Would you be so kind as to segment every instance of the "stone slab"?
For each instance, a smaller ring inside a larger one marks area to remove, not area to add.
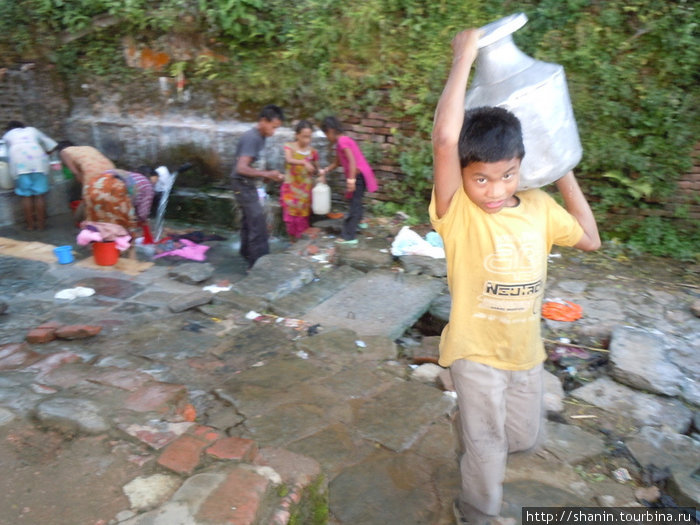
[[[296,291],[274,302],[270,306],[272,312],[278,315],[289,317],[299,317],[319,304],[332,296],[364,275],[364,273],[349,266],[342,266],[336,269],[323,273],[315,280]]]
[[[393,257],[387,247],[385,241],[375,240],[368,240],[361,238],[358,245],[352,246],[337,245],[337,258],[338,264],[347,265],[362,271],[367,272],[380,268],[390,268],[394,262]]]
[[[669,359],[663,335],[648,330],[626,326],[621,326],[614,329],[610,345],[610,353],[611,375],[619,381],[632,387],[670,396],[678,396],[683,379],[683,374]]]
[[[426,488],[432,485],[432,474],[429,462],[425,459],[412,454],[389,455],[385,452],[379,452],[352,467],[345,469],[330,482],[330,512],[344,524],[380,525],[393,524],[412,525],[436,523],[439,504],[434,493]]]
[[[269,254],[258,259],[247,277],[234,284],[232,290],[243,295],[263,298],[270,301],[276,300],[300,288],[314,279],[313,267],[310,262],[288,254]]]
[[[436,259],[428,256],[416,255],[405,255],[399,257],[402,265],[407,273],[412,274],[423,274],[435,277],[447,277],[447,266],[446,259]]]
[[[36,407],[36,418],[45,425],[50,426],[69,433],[81,432],[87,434],[99,434],[108,431],[111,425],[102,417],[100,407],[90,400],[84,399],[75,399],[55,397],[42,402]]]
[[[365,401],[359,409],[354,423],[357,430],[364,438],[375,441],[392,450],[399,452],[409,448],[427,429],[434,420],[448,413],[454,405],[455,401],[436,388],[416,382],[403,382],[398,379],[395,386]]]
[[[684,432],[689,428],[692,418],[692,412],[679,401],[675,399],[671,399],[639,392],[618,383],[607,377],[601,377],[590,383],[571,392],[572,396],[610,412],[627,414],[643,425],[665,425],[678,432]]]
[[[427,311],[432,301],[441,293],[443,286],[441,281],[419,275],[405,275],[391,271],[378,270],[371,272],[306,313],[304,318],[313,323],[319,323],[325,327],[338,327],[350,329],[361,335],[380,335],[395,339],[401,335]]]
[[[644,467],[651,465],[662,469],[667,467],[671,470],[672,478],[672,490],[680,505],[700,506],[700,481],[694,477],[694,473],[698,467],[700,456],[700,445],[697,441],[686,435],[668,433],[648,426],[644,428],[625,442],[637,462]]]
[[[602,438],[581,429],[575,426],[551,422],[547,422],[547,438],[544,444],[544,449],[551,453],[561,461],[567,462],[571,464],[576,464],[595,456],[599,455],[605,451],[604,443]]]

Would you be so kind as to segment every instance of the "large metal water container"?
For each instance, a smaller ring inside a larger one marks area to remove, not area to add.
[[[524,12],[506,17],[481,28],[482,34],[478,43],[479,48],[472,82],[465,99],[465,109],[483,106],[499,106],[509,110],[519,118],[522,123],[525,153],[521,168],[520,190],[543,186],[557,180],[577,165],[581,158],[582,149],[568,91],[563,66],[542,62],[528,56],[518,49],[513,41],[511,34],[523,26],[528,20]]]

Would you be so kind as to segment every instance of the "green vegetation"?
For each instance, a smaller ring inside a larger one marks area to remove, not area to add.
[[[699,135],[698,96],[700,61],[697,6],[692,0],[523,0],[519,2],[472,0],[366,0],[346,3],[327,0],[19,0],[0,3],[0,51],[7,60],[49,58],[72,83],[89,76],[137,79],[149,74],[128,68],[122,58],[124,37],[157,49],[166,34],[176,34],[203,42],[213,53],[170,64],[170,73],[183,72],[194,89],[206,89],[214,99],[236,101],[238,112],[276,99],[299,115],[319,115],[344,109],[365,113],[375,108],[414,120],[417,130],[415,137],[397,137],[404,178],[389,189],[394,202],[383,205],[386,210],[401,208],[423,221],[430,188],[431,156],[429,138],[432,115],[450,64],[449,40],[461,28],[483,24],[513,12],[524,11],[531,21],[513,37],[520,48],[532,57],[564,65],[585,154],[578,171],[600,219],[611,211],[659,208],[674,189],[679,176],[690,169],[690,152]],[[651,253],[689,257],[698,252],[699,239],[685,232],[682,218],[616,222],[612,229],[603,224],[603,236],[643,245]]]

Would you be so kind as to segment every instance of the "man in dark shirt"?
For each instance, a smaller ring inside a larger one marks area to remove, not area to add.
[[[260,178],[280,182],[284,181],[284,174],[276,170],[262,170],[254,168],[253,164],[259,157],[264,147],[266,138],[272,136],[285,119],[282,109],[275,105],[267,105],[260,111],[258,124],[242,135],[236,147],[235,162],[231,175],[231,185],[237,203],[241,209],[243,214],[240,232],[240,254],[247,260],[249,268],[253,266],[257,259],[269,252],[267,225],[263,209],[259,201],[256,185],[254,178]]]

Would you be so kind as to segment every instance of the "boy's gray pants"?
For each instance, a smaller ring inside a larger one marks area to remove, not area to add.
[[[463,514],[471,522],[478,523],[489,516],[500,514],[507,457],[508,453],[527,450],[541,444],[544,438],[543,407],[543,365],[539,364],[530,370],[512,371],[497,369],[477,362],[460,359],[452,363],[450,370],[457,396],[459,409],[458,426],[463,452],[460,460],[461,492],[458,501]]]

